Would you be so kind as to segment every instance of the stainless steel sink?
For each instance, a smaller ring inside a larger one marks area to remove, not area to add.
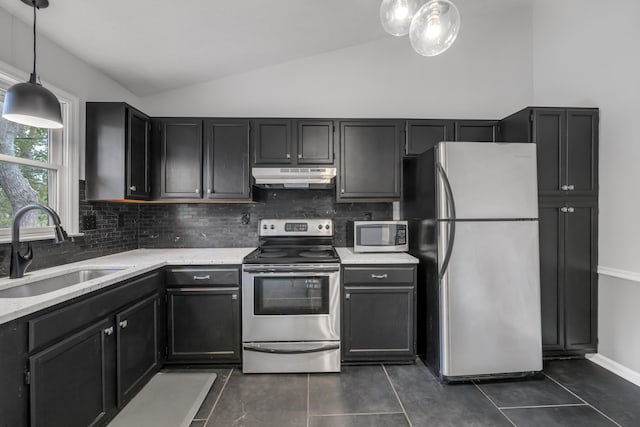
[[[51,292],[104,276],[122,271],[124,268],[98,268],[96,269],[85,269],[67,273],[27,283],[2,290],[0,290],[0,298],[17,298],[37,296]]]

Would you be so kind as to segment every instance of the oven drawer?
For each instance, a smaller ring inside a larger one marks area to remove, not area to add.
[[[415,279],[415,266],[390,266],[388,267],[344,267],[343,284],[372,284],[413,283]]]
[[[243,373],[288,373],[311,372],[340,372],[340,341],[326,341],[322,342],[279,342],[243,343]]]
[[[239,268],[167,268],[165,278],[167,285],[175,285],[204,286],[227,285],[239,285]]]

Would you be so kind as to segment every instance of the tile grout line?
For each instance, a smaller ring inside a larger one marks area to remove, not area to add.
[[[307,418],[307,427],[311,426],[310,425],[310,373],[307,373]]]
[[[477,383],[476,381],[473,381],[473,383],[479,391],[483,394],[485,398],[487,398],[494,407],[515,427],[517,427],[515,423],[507,416],[501,408],[497,406],[497,405],[482,389]]]
[[[359,416],[382,415],[393,415],[404,414],[404,412],[374,412],[372,413],[346,413],[324,414],[318,414],[310,415],[310,417],[331,417],[352,416]]]
[[[209,420],[211,417],[226,387],[226,386],[230,379],[233,373],[235,368],[231,368],[231,369],[221,389],[219,394],[216,399],[206,419],[205,426],[208,424]]]
[[[406,420],[407,420],[409,427],[413,427],[411,420],[409,418],[396,390],[384,365],[385,364],[381,364],[381,366],[397,399],[400,406],[404,415]]]
[[[578,403],[574,404],[553,404],[543,405],[513,406],[497,407],[502,410],[523,409],[549,408],[573,407],[588,406],[590,405],[584,403]]]
[[[614,420],[599,409],[592,405],[588,402],[572,391],[567,387],[562,384],[554,378],[550,376],[546,373],[544,373],[545,376],[554,382],[561,387],[593,409],[607,419],[619,427],[623,427],[619,423]]]

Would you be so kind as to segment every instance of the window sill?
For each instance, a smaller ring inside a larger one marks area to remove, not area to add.
[[[48,231],[40,233],[32,233],[28,235],[20,236],[20,242],[26,242],[44,240],[53,240],[54,236],[52,231]],[[11,243],[11,236],[0,236],[0,244]],[[84,233],[68,233],[68,237],[72,238],[84,236]]]

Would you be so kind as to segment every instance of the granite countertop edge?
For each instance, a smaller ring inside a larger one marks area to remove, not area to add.
[[[389,264],[416,264],[420,261],[408,253],[400,252],[376,253],[357,253],[353,251],[353,248],[347,247],[336,247],[335,249],[339,256],[342,265],[373,264],[378,264],[382,265]]]

